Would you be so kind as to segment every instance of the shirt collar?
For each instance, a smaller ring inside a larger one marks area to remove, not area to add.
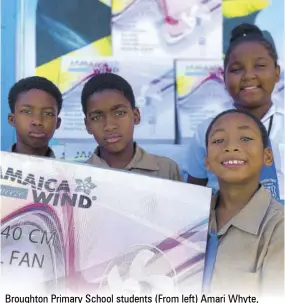
[[[48,152],[46,156],[46,157],[51,158],[56,158],[54,153],[52,149],[49,147],[48,148]],[[11,152],[16,152],[16,143],[14,144],[10,147],[8,151]]]
[[[272,104],[268,111],[266,113],[262,118],[261,121],[262,123],[266,123],[271,117],[272,116],[274,115],[276,111],[276,107],[275,104]],[[232,103],[232,108],[230,109],[236,109]]]
[[[245,207],[235,216],[218,231],[218,235],[222,235],[226,233],[230,226],[234,226],[246,232],[256,235],[259,233],[260,227],[262,223],[268,209],[271,199],[270,195],[262,185],[259,190],[255,194]],[[211,208],[211,215],[210,222],[212,230],[217,232],[217,228],[215,208],[219,197],[219,191],[212,197]]]
[[[275,114],[276,110],[276,107],[273,103],[272,105],[266,113],[261,120],[262,123],[268,122],[266,121],[268,120]]]
[[[147,153],[144,149],[140,148],[136,143],[135,145],[135,153],[133,157],[129,163],[125,168],[125,170],[139,169],[143,170],[156,171],[160,170],[157,162],[155,156],[152,155]],[[109,167],[109,165],[103,159],[99,157],[99,147],[97,147],[94,152],[90,159],[87,160],[87,163],[97,166]]]

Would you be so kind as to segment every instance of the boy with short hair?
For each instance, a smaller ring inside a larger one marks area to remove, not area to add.
[[[137,145],[133,140],[134,126],[140,123],[140,113],[135,104],[135,99],[133,91],[129,83],[124,79],[118,75],[110,73],[103,73],[95,76],[88,80],[83,89],[81,98],[83,111],[85,115],[85,123],[88,133],[93,135],[99,146],[87,163],[101,167],[109,167],[118,169],[122,169],[147,175],[173,180],[177,180],[182,181],[178,166],[175,162],[167,158],[149,154]]]
[[[268,166],[272,165],[273,156],[268,144],[268,136],[265,128],[261,121],[250,113],[237,110],[228,110],[217,116],[209,126],[206,135],[206,146],[207,150],[206,167],[216,175],[219,183],[219,190],[212,198],[209,229],[210,233],[208,242],[204,276],[205,286],[211,292],[220,293],[251,294],[284,296],[284,207],[270,196],[269,192],[260,184],[260,175],[264,165]]]
[[[11,112],[8,116],[8,123],[16,129],[16,142],[10,149],[9,151],[23,154],[48,157],[55,158],[54,153],[48,145],[54,134],[55,130],[59,128],[61,120],[58,116],[62,106],[62,94],[55,84],[45,78],[37,76],[33,76],[19,80],[10,90],[8,98]]]

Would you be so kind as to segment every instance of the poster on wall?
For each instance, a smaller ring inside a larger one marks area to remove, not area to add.
[[[35,74],[46,77],[52,81],[57,82],[61,59],[66,55],[99,56],[107,56],[111,55],[111,28],[110,24],[111,12],[110,4],[108,1],[90,0],[61,0],[59,6],[57,0],[23,0],[20,5],[20,13],[17,21],[19,34],[18,38],[18,64],[17,73],[19,78]],[[94,26],[94,22],[100,24],[100,26]]]
[[[262,30],[265,37],[267,39],[273,44],[274,44],[281,62],[284,62],[284,1],[274,0],[250,0],[246,1],[234,0],[223,0],[223,35],[224,39],[223,44],[223,52],[225,53],[228,48],[232,29],[242,23],[248,23],[256,25]]]
[[[127,80],[133,88],[137,104],[141,113],[141,120],[140,124],[136,126],[134,135],[136,140],[154,140],[162,142],[174,142],[175,138],[175,77],[173,61],[168,59],[158,60],[154,62],[146,59],[136,60],[121,60],[111,57],[94,58],[67,56],[62,60],[58,81],[58,86],[64,94],[64,98],[63,107],[61,112],[62,122],[61,127],[55,132],[55,138],[65,139],[69,138],[86,139],[93,138],[87,133],[84,122],[84,115],[82,111],[81,100],[81,92],[84,85],[89,78],[99,73],[110,72],[118,74]]]
[[[97,147],[97,143],[93,140],[91,139],[88,143],[84,143],[80,142],[80,145],[77,141],[77,143],[66,143],[65,146],[65,159],[66,161],[75,162],[85,163],[92,155]]]
[[[50,146],[51,148],[54,153],[56,159],[63,160],[65,159],[65,145],[62,145],[58,144],[56,145],[52,145]]]
[[[196,293],[201,291],[207,237],[211,192],[209,188],[118,171],[98,168],[80,164],[69,163],[36,157],[1,152],[1,176],[0,180],[1,194],[1,267],[2,275],[1,288],[7,293],[18,293],[23,289],[30,294],[42,294],[46,292],[59,294],[70,290],[74,293],[109,294],[123,294],[127,292],[141,294],[148,290],[152,293]],[[15,290],[15,283],[19,284]]]
[[[182,143],[184,139],[192,137],[198,125],[207,118],[212,117],[221,112],[231,107],[231,98],[227,92],[223,80],[223,69],[221,61],[213,60],[176,60],[176,79],[177,87],[176,98],[178,117],[178,126]]]
[[[210,0],[206,1],[200,0],[137,0],[112,0],[112,47],[114,56],[141,56],[177,58],[181,57],[186,58],[190,57],[197,58],[211,58],[222,59],[222,0]]]

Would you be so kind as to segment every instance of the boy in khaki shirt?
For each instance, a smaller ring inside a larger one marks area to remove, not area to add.
[[[59,115],[62,105],[62,94],[55,84],[45,78],[37,76],[32,76],[20,80],[11,87],[9,94],[9,104],[11,112],[8,116],[8,123],[16,129],[16,141],[8,151],[22,154],[46,157],[55,158],[54,153],[48,145],[53,136],[55,131],[60,127],[61,121]]]
[[[220,190],[212,199],[209,230],[210,234],[208,242],[204,278],[205,286],[210,292],[219,294],[230,293],[249,295],[284,296],[284,209],[282,205],[273,199],[264,187],[259,184],[259,179],[263,165],[271,166],[273,159],[272,153],[268,146],[268,138],[266,130],[261,122],[249,113],[233,110],[229,110],[218,115],[209,126],[206,136],[207,155],[206,160],[207,169],[213,171],[218,178]]]
[[[97,75],[88,80],[83,89],[81,99],[83,111],[85,115],[85,123],[88,133],[93,135],[99,146],[87,163],[101,167],[108,167],[136,172],[142,174],[173,180],[177,180],[182,181],[178,166],[175,162],[167,158],[149,154],[137,145],[133,140],[134,126],[140,123],[140,114],[139,110],[135,105],[135,98],[130,84],[123,78],[115,74],[109,73]]]

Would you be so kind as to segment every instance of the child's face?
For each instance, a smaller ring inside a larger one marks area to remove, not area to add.
[[[235,102],[235,103],[244,107],[258,107],[271,102],[271,95],[275,85],[279,81],[280,71],[279,65],[276,67],[273,60],[265,46],[258,42],[243,42],[235,47],[230,54],[228,64],[225,71],[225,83],[228,91]]]
[[[272,162],[272,154],[269,148],[264,149],[261,132],[257,124],[252,118],[240,113],[229,113],[221,117],[214,123],[208,137],[208,153],[206,159],[206,163],[207,169],[212,171],[216,175],[218,179],[230,183],[243,183],[250,180],[255,180],[259,178],[263,165],[271,166]]]
[[[60,125],[61,120],[58,116],[58,108],[56,100],[51,95],[44,91],[37,89],[32,89],[19,95],[15,105],[15,112],[8,117],[9,124],[16,128],[17,140],[21,141],[28,146],[35,149],[42,148],[47,146],[55,131]]]
[[[93,135],[99,146],[107,150],[112,153],[117,153],[123,151],[133,140],[134,126],[140,122],[140,114],[137,108],[133,109],[129,101],[121,92],[114,90],[107,90],[96,93],[89,97],[87,104],[87,110],[85,122],[88,133]]]

